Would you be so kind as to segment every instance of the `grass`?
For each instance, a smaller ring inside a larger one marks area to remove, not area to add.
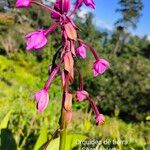
[[[48,62],[44,62],[38,63],[35,57],[31,54],[20,54],[19,57],[11,59],[0,55],[0,111],[1,109],[0,118],[0,123],[9,110],[13,110],[12,111],[7,129],[12,133],[12,137],[16,144],[13,149],[33,149],[36,142],[43,126],[43,125],[47,128],[46,133],[49,136],[46,138],[50,139],[53,133],[58,126],[59,116],[61,101],[61,96],[60,81],[58,78],[53,85],[50,90],[50,102],[48,107],[43,114],[37,114],[33,97],[35,91],[42,87],[46,78],[46,70],[43,76],[40,75],[42,71],[47,69]],[[104,125],[98,127],[94,125],[93,117],[90,112],[78,110],[74,107],[73,114],[73,118],[68,130],[69,133],[78,133],[86,135],[90,141],[92,139],[100,141],[101,143],[89,146],[91,147],[107,148],[111,148],[115,147],[119,149],[127,149],[136,150],[147,149],[150,145],[149,140],[150,142],[149,122],[136,124],[130,123],[126,123],[116,117],[106,117],[106,121]]]

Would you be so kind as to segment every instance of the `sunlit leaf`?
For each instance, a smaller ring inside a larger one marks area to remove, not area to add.
[[[46,144],[47,138],[47,129],[45,125],[43,125],[41,129],[40,134],[38,138],[34,147],[34,150],[38,150],[45,142]]]
[[[10,117],[12,111],[10,110],[6,115],[0,124],[0,129],[7,128],[7,127]]]
[[[69,134],[71,135],[67,135],[66,138],[66,145],[65,150],[72,150],[73,148],[81,146],[81,142],[87,139],[88,138],[84,135],[76,134]],[[57,138],[55,139],[48,145],[47,150],[59,150],[59,142],[60,138]]]

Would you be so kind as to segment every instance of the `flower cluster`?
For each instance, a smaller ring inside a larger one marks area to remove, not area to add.
[[[86,60],[87,54],[87,48],[91,51],[95,59],[92,70],[93,70],[93,76],[97,76],[104,73],[109,67],[109,63],[104,59],[99,57],[95,49],[81,39],[78,33],[78,28],[74,22],[72,17],[81,6],[85,5],[93,9],[95,8],[95,4],[93,0],[76,0],[73,6],[73,8],[71,11],[71,0],[56,0],[52,9],[50,6],[49,6],[39,2],[35,0],[17,0],[16,7],[20,8],[33,6],[33,4],[38,5],[45,9],[49,10],[50,16],[54,21],[55,23],[50,26],[49,28],[45,29],[40,29],[31,33],[30,33],[25,36],[26,40],[26,49],[29,51],[36,51],[40,50],[45,47],[48,41],[47,39],[50,34],[58,27],[60,27],[61,31],[62,40],[61,45],[57,45],[62,48],[57,49],[55,55],[54,55],[52,64],[49,70],[49,76],[47,81],[42,89],[35,93],[35,99],[37,103],[37,108],[38,112],[43,112],[48,105],[49,101],[49,96],[48,91],[53,81],[56,77],[60,75],[62,80],[62,87],[64,92],[63,96],[63,100],[64,108],[66,112],[66,122],[70,122],[72,115],[71,108],[73,95],[75,94],[76,101],[79,102],[86,100],[90,103],[92,107],[94,112],[97,126],[104,123],[104,117],[99,111],[94,101],[90,96],[88,92],[84,90],[82,77],[79,71],[77,72],[79,76],[79,89],[73,93],[70,93],[69,89],[69,85],[74,81],[75,69],[74,58],[78,57]]]

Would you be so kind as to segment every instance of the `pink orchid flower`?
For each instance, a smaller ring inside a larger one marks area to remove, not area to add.
[[[35,99],[37,103],[37,108],[38,112],[43,112],[46,108],[48,106],[49,100],[49,95],[47,90],[43,89],[38,91],[35,93]]]
[[[76,50],[76,55],[81,58],[85,59],[86,57],[86,49],[84,45],[82,43]]]
[[[76,96],[77,101],[81,101],[80,102],[84,100],[89,96],[88,92],[87,92],[83,90],[79,91],[77,91],[75,96]]]
[[[75,3],[75,8],[77,9],[82,6],[83,3],[87,6],[93,9],[95,9],[95,4],[93,0],[77,0]]]
[[[100,125],[104,123],[105,122],[105,118],[103,114],[98,114],[100,115],[96,116],[96,125]]]
[[[28,34],[25,36],[27,40],[27,44],[26,42],[27,46],[26,49],[29,50],[39,49],[44,47],[47,43],[47,39],[44,33],[44,30],[41,29],[41,30],[36,31]]]
[[[84,0],[84,4],[87,6],[92,8],[95,9],[95,4],[93,0]]]
[[[60,0],[56,0],[56,3],[54,5],[54,10],[60,13],[61,14],[67,13],[70,9],[71,5],[71,1],[69,0],[64,0],[62,5],[62,1]],[[60,15],[59,17],[58,13],[54,12],[52,12],[51,15],[52,18],[57,20],[60,19]]]
[[[100,74],[102,74],[107,70],[109,66],[109,62],[104,59],[98,59],[100,60],[96,60],[93,66],[93,72],[94,76],[96,76]]]

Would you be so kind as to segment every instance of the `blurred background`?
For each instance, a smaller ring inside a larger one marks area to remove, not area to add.
[[[76,64],[82,73],[84,78],[84,84],[87,91],[92,95],[100,110],[106,117],[106,121],[104,125],[97,127],[90,107],[87,101],[80,103],[73,103],[73,116],[72,121],[68,128],[68,133],[73,134],[78,134],[78,139],[86,137],[100,141],[110,140],[111,142],[107,143],[88,145],[88,147],[100,149],[116,148],[117,149],[146,150],[150,149],[150,77],[150,60],[150,13],[149,15],[150,4],[150,0],[115,0],[111,1],[95,0],[97,9],[93,11],[84,7],[77,13],[74,19],[80,29],[80,34],[82,38],[96,48],[101,57],[106,58],[111,63],[111,68],[103,75],[93,78],[92,72],[91,68],[94,60],[89,52],[86,61],[80,59]],[[0,0],[0,132],[0,149],[5,150],[32,150],[36,150],[53,137],[57,138],[59,134],[53,134],[58,127],[58,123],[60,115],[62,90],[61,92],[61,82],[59,76],[55,81],[50,90],[50,102],[48,107],[44,113],[40,114],[36,112],[35,104],[33,96],[36,91],[41,88],[47,79],[47,70],[52,61],[52,57],[57,47],[60,37],[58,28],[49,38],[49,43],[42,51],[36,52],[26,52],[25,45],[24,35],[40,28],[47,28],[54,22],[50,18],[50,13],[36,6],[33,6],[27,9],[16,9],[15,4],[16,0]],[[43,0],[43,2],[49,5],[53,5],[54,0]],[[77,78],[75,78],[75,83],[72,85],[72,89],[78,89]],[[50,150],[53,150],[52,146],[48,146]],[[54,144],[58,143],[55,140]]]

